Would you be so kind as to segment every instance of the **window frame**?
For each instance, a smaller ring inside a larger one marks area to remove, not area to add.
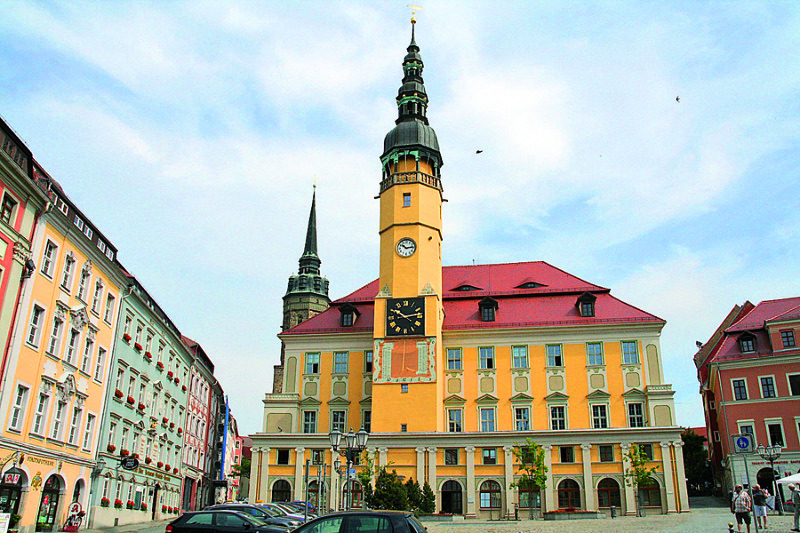
[[[787,386],[788,390],[790,396],[800,396],[800,373],[786,373]],[[793,377],[794,379],[794,384],[793,381]]]
[[[52,281],[54,272],[58,258],[58,246],[55,242],[48,238],[47,237],[42,253],[40,269],[40,273],[46,277],[47,279]]]
[[[783,348],[791,348],[796,347],[796,342],[794,334],[794,330],[790,329],[786,330],[781,330],[780,332],[782,344]]]
[[[333,374],[347,374],[349,367],[349,351],[334,351],[333,354]]]
[[[597,341],[598,342],[593,341],[591,342],[586,342],[585,345],[586,354],[587,366],[604,366],[605,362],[603,346],[603,342]],[[599,346],[599,354],[590,353],[590,346]],[[596,362],[598,358],[599,356],[599,362]],[[592,362],[594,357],[595,362]]]
[[[304,375],[320,375],[321,356],[321,352],[306,352],[304,355]]]
[[[733,396],[733,400],[738,401],[745,401],[749,399],[749,392],[748,388],[747,379],[742,377],[743,378],[731,378],[731,387]],[[744,392],[744,397],[740,397],[739,393],[743,390]],[[741,384],[740,388],[737,383]]]
[[[317,433],[318,425],[318,410],[303,410],[303,421],[302,434],[313,434]],[[314,431],[310,431],[310,429]]]
[[[574,464],[576,456],[575,451],[575,445],[559,445],[559,463],[564,464]]]
[[[338,426],[340,432],[344,435],[347,431],[347,410],[336,409],[331,411],[330,429],[332,430]],[[340,417],[340,420],[335,420]]]
[[[511,349],[512,361],[512,368],[519,369],[526,369],[530,368],[529,361],[529,351],[527,345],[512,345]],[[517,351],[525,352],[518,354]]]
[[[620,352],[623,365],[636,365],[640,364],[639,343],[635,340],[621,340],[620,343]],[[632,354],[630,352],[626,352],[626,346],[631,346],[635,349]]]
[[[496,410],[496,406],[488,407],[478,406],[478,418],[480,425],[480,432],[493,432],[497,431]],[[484,418],[484,413],[490,413],[492,418]]]
[[[598,446],[598,458],[599,462],[615,462],[615,448],[613,444],[602,444]],[[610,457],[609,454],[609,449],[610,451]]]
[[[478,348],[479,356],[479,370],[496,370],[496,365],[495,346],[483,346]]]
[[[782,449],[786,447],[786,434],[782,418],[764,418],[764,425],[766,432],[767,437],[767,441],[770,446],[774,446],[778,445],[774,440],[771,431],[770,427],[775,427],[779,428],[780,432],[781,441],[780,445]]]
[[[448,426],[448,433],[462,433],[464,427],[463,425],[464,421],[463,412],[463,408],[446,408],[446,415]],[[457,420],[453,420],[450,413],[457,413]],[[452,429],[454,424],[457,424],[457,429]]]
[[[45,324],[45,320],[47,315],[47,308],[37,302],[33,302],[31,309],[31,312],[28,318],[28,324],[25,336],[25,343],[38,350],[41,340],[41,336],[42,330]]]
[[[444,466],[452,466],[459,465],[459,448],[444,448]]]
[[[565,430],[569,428],[568,423],[568,405],[564,404],[548,405],[548,422],[551,430],[557,431],[560,430]],[[555,415],[557,410],[561,410],[561,415],[563,416],[557,417]],[[555,427],[557,426],[564,426],[562,427]],[[555,422],[561,422],[558,424]]]
[[[552,368],[564,368],[564,359],[563,344],[546,344],[545,347],[546,359],[546,363],[547,367]],[[551,349],[556,350],[556,348],[558,353],[551,353]]]
[[[630,402],[626,402],[625,406],[626,412],[626,418],[628,423],[628,427],[647,427],[647,422],[645,405],[643,401],[632,401]],[[632,413],[631,410],[636,407],[637,405],[641,413]]]
[[[374,372],[374,352],[370,350],[364,352],[364,372],[370,374]]]
[[[463,369],[463,352],[462,348],[458,347],[452,348],[446,348],[447,370],[452,371],[457,371]],[[451,354],[455,355],[451,359]]]
[[[11,405],[11,413],[9,416],[9,420],[8,429],[17,433],[21,432],[27,410],[28,401],[28,397],[31,390],[30,386],[24,383],[18,382],[14,399]]]
[[[514,423],[515,431],[531,431],[531,408],[528,406],[514,406],[513,409],[514,419]],[[523,412],[527,415],[523,417],[518,416]],[[522,422],[525,427],[519,427]]]
[[[590,406],[592,425],[592,429],[607,429],[611,427],[609,413],[610,415],[610,406],[606,403],[592,403]],[[596,410],[603,411],[599,414]]]
[[[497,447],[481,447],[481,465],[497,465]]]
[[[773,375],[764,375],[762,376],[758,376],[759,387],[762,399],[774,399],[778,397],[777,392],[775,376]],[[765,388],[764,380],[768,380],[768,386]],[[771,392],[771,395],[766,395],[765,392]]]

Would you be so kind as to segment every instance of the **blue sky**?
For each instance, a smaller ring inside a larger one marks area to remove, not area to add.
[[[705,341],[733,304],[800,295],[800,135],[800,6],[793,2],[505,2],[431,1],[418,13],[417,40],[422,49],[431,123],[437,131],[444,158],[444,264],[545,260],[586,280],[612,288],[612,294],[667,320],[661,340],[666,379],[674,385],[680,425],[704,424],[692,359],[696,340]],[[271,390],[272,366],[278,362],[282,296],[302,250],[313,179],[317,175],[319,250],[334,299],[378,277],[377,200],[383,136],[392,128],[402,60],[409,38],[408,10],[403,2],[6,2],[0,22],[0,112],[81,208],[120,249],[119,258],[147,287],[183,333],[199,341],[213,358],[243,433],[260,431],[262,394]]]

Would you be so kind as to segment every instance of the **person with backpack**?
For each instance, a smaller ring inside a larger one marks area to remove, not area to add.
[[[744,522],[747,527],[747,533],[750,533],[750,529],[751,519],[750,515],[751,507],[751,499],[748,493],[745,491],[740,483],[735,486],[732,504],[732,510],[734,511],[737,524],[737,529],[739,533],[742,533],[742,523]]]

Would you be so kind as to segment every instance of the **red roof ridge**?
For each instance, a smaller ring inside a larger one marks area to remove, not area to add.
[[[800,304],[798,304],[798,305],[785,310],[769,318],[765,319],[765,322],[777,319],[778,318],[784,316],[793,311],[800,309]]]

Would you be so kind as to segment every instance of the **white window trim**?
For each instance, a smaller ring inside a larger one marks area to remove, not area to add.
[[[511,405],[511,417],[514,431],[530,431],[533,429],[532,412],[532,407],[529,405],[521,405]],[[528,430],[517,430],[517,421],[516,415],[517,409],[528,409]]]
[[[779,417],[773,418],[765,418],[763,422],[766,434],[767,442],[770,446],[772,445],[770,437],[769,429],[769,425],[774,424],[778,424],[781,428],[781,432],[783,439],[784,446],[781,448],[786,448],[787,441],[785,428],[783,423],[783,419]]]
[[[36,407],[34,407],[34,411],[31,423],[31,427],[30,434],[41,438],[45,438],[47,431],[47,423],[49,419],[49,413],[52,402],[52,395],[50,394],[40,392],[36,398]],[[37,409],[40,396],[46,397],[43,411],[41,414],[41,419],[39,431],[35,431],[35,419],[38,413]]]
[[[496,406],[477,405],[478,423],[478,432],[495,432],[499,431],[498,427],[497,410]],[[494,428],[491,430],[484,431],[483,427],[483,420],[481,414],[483,410],[492,410],[492,421]],[[463,427],[463,420],[462,422],[462,429]]]
[[[647,403],[645,399],[632,399],[624,402],[626,428],[627,427],[649,427],[649,416],[648,407]],[[638,404],[642,406],[643,426],[631,426],[631,418],[629,408],[630,404]]]
[[[464,422],[464,407],[445,407],[445,423],[447,424],[446,429],[446,433],[465,433]],[[455,432],[457,431],[450,431],[450,423],[449,412],[451,411],[460,411],[461,415],[460,419],[461,431]]]
[[[590,422],[592,429],[608,429],[613,427],[611,421],[611,413],[610,402],[600,401],[597,401],[589,403],[589,412]],[[595,406],[605,406],[606,410],[606,428],[598,428],[594,426],[594,418],[593,407]]]
[[[565,368],[565,357],[563,345],[562,343],[547,343],[544,345],[545,349],[545,364],[546,368]],[[561,363],[560,365],[550,365],[548,349],[551,346],[558,346],[559,348]]]
[[[730,379],[731,400],[735,402],[738,401],[746,401],[751,399],[751,395],[749,389],[748,380],[744,377],[735,377]],[[747,398],[744,400],[740,400],[736,398],[734,386],[734,381],[743,381],[745,386],[745,390]]]
[[[47,279],[51,281],[54,279],[53,276],[58,262],[59,252],[59,246],[53,240],[48,237],[45,241],[45,243],[42,249],[39,272]],[[53,244],[53,256],[51,257],[49,267],[47,271],[44,270],[45,262],[45,255],[49,244]]]
[[[564,407],[564,418],[565,426],[564,430],[570,429],[569,424],[569,407],[568,403],[548,403],[547,407],[548,427],[550,430],[557,431],[553,428],[552,407]]]
[[[785,374],[786,383],[787,389],[788,394],[790,398],[793,397],[791,387],[790,376],[800,376],[800,373],[792,372]]]
[[[512,369],[517,370],[522,370],[530,368],[530,349],[528,345],[520,344],[516,344],[511,346],[511,363]],[[515,360],[514,349],[517,348],[524,348],[525,352],[525,359],[526,365],[521,367],[515,366]]]
[[[800,441],[800,416],[795,416],[794,419],[794,428],[797,433],[798,440]]]
[[[586,365],[590,367],[598,368],[606,366],[605,354],[604,343],[601,341],[588,341],[584,344],[586,359]],[[599,364],[590,363],[589,358],[588,347],[591,343],[592,345],[599,344],[600,346],[600,351],[601,363]]]
[[[754,419],[742,419],[736,421],[736,425],[738,433],[740,434],[744,433],[741,426],[748,426],[752,427],[753,431],[753,435],[756,441],[756,445],[758,440],[757,435],[757,427],[756,423]]]
[[[25,417],[27,413],[30,402],[30,395],[32,391],[31,385],[23,381],[17,380],[13,389],[10,408],[8,416],[8,429],[17,433],[21,432],[25,422]],[[12,413],[16,406],[16,400],[20,387],[25,388],[25,394],[19,409],[17,425],[12,425],[11,422],[13,417]]]
[[[776,375],[760,375],[756,378],[758,379],[758,383],[760,395],[761,399],[775,399],[779,398],[777,386],[777,382],[775,376]],[[776,396],[770,397],[765,397],[762,385],[762,378],[771,378],[772,380],[773,388]]]
[[[641,365],[642,356],[638,340],[627,339],[629,340],[620,340],[620,363],[623,365]],[[634,343],[636,350],[636,362],[625,362],[624,343]]]
[[[35,349],[38,351],[41,345],[42,339],[42,333],[47,322],[48,311],[48,307],[36,300],[34,300],[31,304],[24,334],[24,341],[26,345]],[[34,311],[37,306],[42,309],[41,321],[38,327],[36,342],[36,344],[29,342],[30,331]]]

